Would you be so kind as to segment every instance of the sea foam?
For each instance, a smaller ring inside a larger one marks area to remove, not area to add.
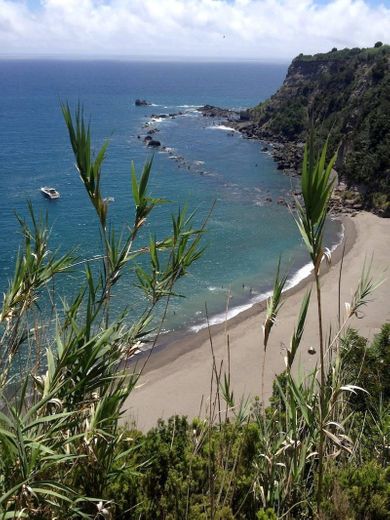
[[[208,325],[216,325],[224,322],[230,320],[241,313],[244,312],[252,307],[256,304],[264,301],[272,295],[272,290],[267,291],[267,292],[256,295],[250,299],[248,303],[240,305],[228,310],[227,312],[219,313],[212,317],[206,322],[191,326],[190,330],[194,332],[198,332],[208,327]],[[311,263],[307,263],[296,271],[292,276],[288,278],[285,287],[284,292],[298,285],[302,281],[309,277],[313,271],[313,267]],[[344,237],[344,233],[345,229],[342,223],[341,230],[337,235],[337,242],[331,247],[330,252],[334,252],[336,248],[340,245]],[[215,290],[218,288],[213,287],[209,287],[210,292]]]
[[[218,130],[233,132],[237,132],[238,134],[238,131],[231,127],[224,125],[210,125],[212,126],[208,126],[207,129]]]

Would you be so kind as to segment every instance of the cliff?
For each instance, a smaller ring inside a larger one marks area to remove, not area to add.
[[[308,128],[313,125],[321,141],[330,135],[330,153],[338,149],[337,171],[348,188],[352,187],[358,191],[362,206],[383,215],[390,215],[390,45],[377,45],[373,48],[334,50],[328,53],[310,56],[301,54],[292,61],[283,85],[271,98],[248,111],[249,122],[242,122],[242,130],[246,135],[283,144],[284,151],[279,158],[284,169],[295,168],[300,161],[302,147],[301,143],[306,140]]]

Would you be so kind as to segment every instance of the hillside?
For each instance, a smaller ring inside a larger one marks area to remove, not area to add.
[[[249,136],[284,144],[284,150],[280,158],[284,169],[295,168],[300,160],[300,147],[293,146],[306,140],[308,129],[312,123],[319,133],[318,138],[322,140],[330,133],[330,152],[340,148],[336,168],[348,187],[354,187],[358,189],[364,207],[372,209],[377,213],[388,216],[390,212],[390,46],[377,43],[375,48],[334,50],[328,53],[310,56],[301,54],[292,61],[282,86],[272,97],[248,112],[249,122],[243,124],[242,131]]]

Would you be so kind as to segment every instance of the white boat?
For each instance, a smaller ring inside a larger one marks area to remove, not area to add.
[[[60,193],[54,188],[45,186],[40,188],[41,193],[47,198],[51,199],[51,200],[60,198]]]

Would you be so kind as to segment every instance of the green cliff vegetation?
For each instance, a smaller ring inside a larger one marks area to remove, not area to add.
[[[282,86],[275,95],[252,110],[251,114],[255,125],[253,132],[256,136],[284,142],[296,142],[305,141],[308,129],[313,125],[317,130],[320,141],[330,134],[330,149],[332,153],[338,148],[339,154],[336,166],[338,172],[348,184],[357,186],[361,192],[366,207],[372,208],[382,215],[390,215],[390,46],[378,43],[372,48],[334,49],[330,52],[313,55],[300,55],[292,61],[285,80]]]
[[[259,373],[260,399],[248,400],[233,393],[230,370],[212,364],[213,376],[208,417],[191,420],[177,416],[144,434],[119,425],[122,409],[139,376],[125,367],[141,340],[150,335],[155,306],[173,298],[175,281],[185,274],[201,253],[201,232],[182,211],[172,218],[172,235],[140,244],[139,232],[160,199],[152,197],[147,187],[152,165],[148,162],[139,177],[132,168],[133,219],[118,236],[109,224],[109,208],[100,190],[106,144],[93,156],[90,131],[79,108],[73,119],[67,106],[62,107],[80,179],[95,210],[102,246],[101,257],[84,263],[84,283],[69,302],[55,296],[57,281],[79,263],[71,253],[60,254],[50,250],[47,222],[36,217],[30,206],[30,221],[20,219],[23,242],[0,312],[0,519],[67,520],[71,519],[198,520],[247,520],[309,519],[390,520],[390,355],[390,324],[384,326],[371,345],[348,328],[351,318],[359,315],[377,285],[365,267],[343,315],[340,309],[337,330],[332,330],[323,322],[322,290],[319,280],[321,264],[327,257],[322,239],[333,185],[331,172],[336,156],[327,161],[327,144],[316,157],[312,138],[305,149],[301,180],[302,200],[297,203],[295,219],[313,264],[314,290],[305,294],[286,351],[286,369],[275,381],[271,401],[266,407]],[[112,313],[111,302],[118,281],[130,267],[136,270],[146,309],[135,323],[129,323],[124,309],[119,315]],[[317,310],[318,339],[316,368],[304,376],[294,369],[306,323],[308,306],[312,297]],[[278,267],[263,326],[264,375],[269,341],[282,304],[281,297],[287,278]]]

